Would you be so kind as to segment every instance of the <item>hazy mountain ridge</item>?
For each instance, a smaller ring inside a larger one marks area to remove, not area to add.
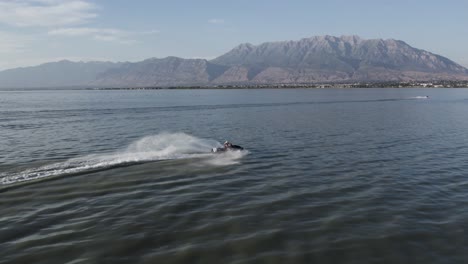
[[[9,88],[13,88],[22,87],[26,88],[33,87],[61,87],[86,86],[96,80],[97,74],[104,72],[112,68],[118,67],[123,63],[105,62],[74,62],[66,60],[46,63],[38,66],[20,68],[5,70],[0,72],[0,87]]]
[[[172,57],[159,59],[153,58],[133,63],[89,62],[77,62],[63,61],[31,67],[13,69],[0,72],[0,87],[33,87],[78,86],[119,87],[209,85],[244,83],[242,84],[341,82],[346,81],[398,81],[450,79],[468,80],[468,70],[460,65],[444,57],[422,50],[414,48],[400,40],[386,39],[363,39],[357,36],[318,36],[295,41],[268,42],[257,45],[247,43],[239,45],[230,51],[210,61],[202,59],[187,59]]]
[[[125,87],[132,86],[160,86],[183,85],[191,84],[195,85],[199,84],[202,85],[210,82],[224,72],[228,67],[211,63],[203,59],[184,59],[176,57],[168,57],[161,59],[153,58],[145,60],[141,62],[133,63],[125,63],[120,67],[112,69],[97,75],[96,79],[92,85],[101,86]]]

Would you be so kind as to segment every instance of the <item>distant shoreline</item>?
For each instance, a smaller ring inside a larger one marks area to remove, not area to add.
[[[200,85],[188,86],[145,86],[123,87],[45,87],[23,88],[0,88],[0,91],[21,91],[44,90],[185,90],[208,89],[224,90],[235,89],[341,89],[364,88],[380,88],[384,89],[389,88],[468,88],[468,81],[441,81],[423,82],[416,81],[414,82],[368,82],[346,83],[329,83],[313,84],[309,83],[299,84],[240,84],[222,85],[204,86]]]
[[[221,90],[226,89],[299,89],[330,89],[337,88],[341,89],[358,88],[437,88],[468,88],[468,81],[432,81],[430,82],[417,81],[413,82],[367,82],[345,83],[310,83],[288,84],[238,84],[224,85],[202,86],[176,86],[160,87],[156,86],[138,87],[105,87],[87,88],[94,90],[158,90],[163,89],[167,90],[176,89],[217,89]]]

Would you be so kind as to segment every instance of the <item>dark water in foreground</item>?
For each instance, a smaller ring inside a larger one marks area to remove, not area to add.
[[[302,90],[285,90],[66,91],[0,92],[0,263],[345,263],[468,263],[468,90],[440,89],[436,90],[406,89]],[[216,155],[207,152],[226,139],[245,147],[248,151]],[[417,96],[430,95],[429,100]]]

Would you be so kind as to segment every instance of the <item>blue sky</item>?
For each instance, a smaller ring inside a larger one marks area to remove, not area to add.
[[[257,44],[268,41],[296,40],[317,35],[358,35],[364,38],[392,38],[402,40],[413,46],[445,56],[468,67],[468,0],[439,1],[367,0],[288,1],[264,0],[208,1],[115,0],[0,0],[0,69],[34,65],[64,59],[89,61],[93,60],[136,61],[152,57],[177,56],[187,58],[213,58],[229,50],[238,44],[247,42]]]

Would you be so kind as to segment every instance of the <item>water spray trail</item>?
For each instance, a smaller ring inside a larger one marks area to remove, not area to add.
[[[106,154],[94,154],[75,158],[62,162],[55,163],[14,173],[0,173],[0,185],[7,185],[39,179],[73,174],[111,168],[127,164],[164,160],[169,160],[195,158],[206,158],[204,164],[220,166],[235,164],[243,156],[248,153],[238,154],[232,153],[224,155],[214,155],[209,152],[214,147],[221,147],[220,143],[214,140],[198,138],[184,133],[162,133],[157,135],[147,136],[132,143],[124,150]]]

